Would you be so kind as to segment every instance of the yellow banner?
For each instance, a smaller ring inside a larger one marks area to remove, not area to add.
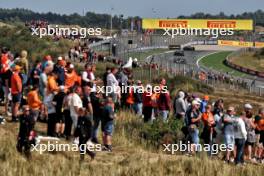
[[[258,48],[264,48],[264,42],[255,42],[255,47]]]
[[[218,45],[225,46],[230,46],[245,47],[253,47],[253,42],[236,41],[226,40],[218,40]]]
[[[142,21],[142,25],[143,29],[165,29],[182,28],[186,28],[207,29],[224,29],[243,30],[253,30],[253,21],[251,20],[240,20],[220,19],[210,19],[206,20],[200,19],[143,19]]]

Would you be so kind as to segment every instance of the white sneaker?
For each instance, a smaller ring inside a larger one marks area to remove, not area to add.
[[[79,138],[75,138],[73,141],[73,144],[77,144],[78,146],[79,142]]]
[[[231,158],[230,161],[232,164],[234,162],[234,158]]]

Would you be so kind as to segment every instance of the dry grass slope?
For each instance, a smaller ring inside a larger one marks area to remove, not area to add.
[[[47,176],[52,175],[64,176],[69,175],[94,175],[98,176],[103,175],[119,175],[123,176],[146,175],[190,175],[197,176],[201,175],[220,176],[226,176],[235,175],[239,176],[243,175],[254,176],[260,176],[264,174],[264,166],[250,165],[243,167],[237,167],[228,165],[219,160],[210,160],[207,156],[202,154],[199,156],[191,158],[181,155],[168,155],[159,151],[155,151],[151,149],[147,149],[146,144],[137,140],[138,129],[128,131],[126,125],[133,123],[140,123],[139,119],[126,112],[121,112],[116,123],[116,129],[114,139],[114,150],[112,153],[98,152],[96,159],[92,162],[87,156],[82,164],[79,161],[79,155],[75,152],[69,152],[45,153],[41,155],[38,153],[34,152],[32,161],[28,161],[15,150],[16,140],[16,134],[18,130],[18,124],[12,124],[8,123],[0,128],[1,135],[0,140],[1,147],[0,150],[0,159],[1,163],[0,168],[2,175],[10,176],[17,175],[43,175]],[[38,124],[37,129],[41,131],[45,130],[45,126],[42,124]]]

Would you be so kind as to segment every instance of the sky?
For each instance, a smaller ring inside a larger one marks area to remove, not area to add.
[[[264,0],[0,0],[0,8],[24,8],[32,10],[38,12],[54,12],[62,14],[66,14],[77,13],[81,14],[88,11],[99,13],[105,13],[118,15],[123,14],[125,17],[130,16],[139,16],[145,18],[159,18],[176,17],[180,15],[189,15],[198,12],[202,12],[206,13],[217,14],[221,11],[227,14],[238,14],[247,11],[247,12],[252,11],[251,12],[255,11],[259,9],[264,9]]]

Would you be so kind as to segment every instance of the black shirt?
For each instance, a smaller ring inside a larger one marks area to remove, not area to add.
[[[55,107],[57,115],[58,114],[62,113],[62,109],[64,97],[67,95],[63,92],[59,92],[59,93],[55,95],[53,101],[56,102],[56,106]]]
[[[33,116],[30,115],[26,116],[23,114],[19,116],[20,125],[19,129],[19,133],[18,136],[23,139],[27,139],[29,137],[30,133],[34,128],[34,122],[35,124]]]

